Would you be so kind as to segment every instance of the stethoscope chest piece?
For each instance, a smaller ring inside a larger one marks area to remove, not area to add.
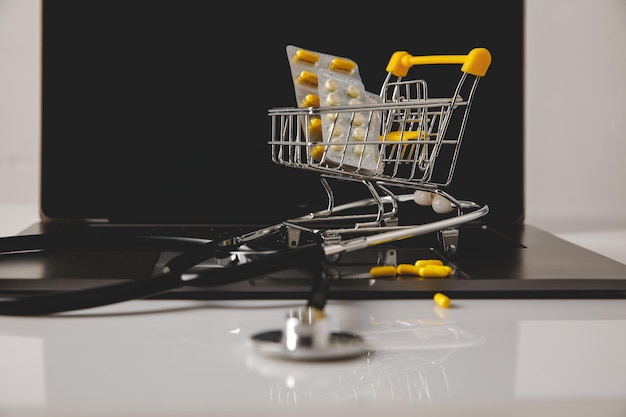
[[[251,337],[254,348],[260,353],[265,356],[284,359],[316,361],[314,360],[334,360],[354,357],[364,354],[367,350],[363,339],[358,334],[330,331],[328,321],[323,311],[312,307],[306,307],[299,309],[290,310],[287,315],[285,324],[283,329],[268,331],[256,334]]]

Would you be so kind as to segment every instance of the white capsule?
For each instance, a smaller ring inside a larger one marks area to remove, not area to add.
[[[359,100],[355,98],[353,100],[352,98],[349,102],[350,105],[359,105],[363,103]]]

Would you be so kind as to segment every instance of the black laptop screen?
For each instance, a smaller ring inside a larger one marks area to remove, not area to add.
[[[272,223],[325,207],[325,195],[317,173],[278,165],[271,161],[269,108],[296,106],[286,47],[290,44],[356,60],[366,89],[377,93],[386,75],[385,68],[393,52],[402,49],[414,55],[464,54],[476,47],[486,47],[494,59],[476,94],[455,175],[448,191],[458,198],[489,204],[491,220],[520,220],[523,216],[523,83],[523,1],[505,2],[479,1],[414,2],[379,4],[374,8],[359,2],[307,4],[287,1],[283,4],[224,2],[219,7],[204,1],[117,0],[111,1],[43,0],[42,76],[41,203],[44,216],[54,219],[108,219],[115,222],[178,223]],[[340,199],[362,195],[360,184],[339,184]],[[454,85],[432,82],[431,95],[449,95]],[[446,69],[429,69],[434,81]]]

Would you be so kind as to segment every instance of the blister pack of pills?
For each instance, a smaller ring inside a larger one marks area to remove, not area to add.
[[[351,59],[305,49],[292,45],[287,45],[286,50],[290,65],[296,99],[299,107],[319,106],[318,85],[318,72],[321,70],[326,70],[349,77],[360,80],[358,65]]]
[[[369,111],[361,111],[357,109],[322,113],[322,140],[328,146],[323,161],[343,168],[354,169],[367,174],[375,173],[378,159],[378,143],[380,132],[380,117],[377,112]],[[362,82],[358,79],[341,75],[327,70],[319,70],[318,75],[318,90],[321,107],[347,106],[356,106],[368,103],[376,103],[379,97],[367,92]]]
[[[360,76],[358,66],[353,60],[346,58],[324,53],[309,50],[292,45],[287,45],[286,52],[289,60],[295,95],[298,107],[315,107],[320,106],[318,84],[318,72],[321,70],[327,70],[360,80]],[[322,123],[320,119],[316,117],[309,118],[309,124],[308,128],[311,141],[317,142],[322,140]],[[319,158],[321,154],[318,147],[318,152],[314,157]]]
[[[296,99],[298,107],[308,107],[350,105],[380,102],[380,97],[366,91],[361,79],[357,63],[349,58],[309,50],[289,44],[286,49],[289,60]],[[325,113],[321,120],[316,117],[310,117],[308,127],[310,140],[314,142],[323,142],[330,146],[317,146],[311,149],[311,155],[315,161],[345,168],[349,168],[370,174],[376,171],[378,149],[377,145],[365,143],[378,141],[380,126],[380,116],[371,112],[344,112],[337,113]]]

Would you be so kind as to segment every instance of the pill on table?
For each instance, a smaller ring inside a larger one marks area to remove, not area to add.
[[[414,266],[416,265],[406,264],[398,264],[396,268],[396,272],[400,275],[413,275],[418,276],[419,274],[419,269]]]
[[[451,304],[451,301],[449,297],[442,293],[436,293],[433,298],[436,304],[443,308],[449,308]]]
[[[339,70],[348,72],[352,72],[355,69],[356,65],[353,61],[347,59],[339,58],[335,58],[330,62],[329,67],[329,69],[334,70]]]
[[[297,79],[298,83],[305,83],[310,84],[314,86],[318,86],[318,79],[317,75],[309,71],[303,70],[299,75]]]
[[[419,268],[429,265],[443,265],[443,261],[442,261],[438,259],[421,259],[423,260],[418,260],[415,262],[415,266]]]
[[[396,272],[396,267],[391,265],[385,265],[383,266],[376,266],[371,268],[370,271],[370,275],[374,277],[389,276],[395,276]]]
[[[325,89],[332,92],[336,91],[339,87],[339,85],[337,81],[332,79],[328,79],[325,83],[324,85]]]
[[[295,60],[307,62],[313,64],[317,63],[321,57],[317,54],[306,50],[301,49],[295,52]]]
[[[446,277],[450,275],[453,271],[451,267],[443,265],[428,265],[419,268],[415,267],[419,270],[417,274],[421,277]]]

